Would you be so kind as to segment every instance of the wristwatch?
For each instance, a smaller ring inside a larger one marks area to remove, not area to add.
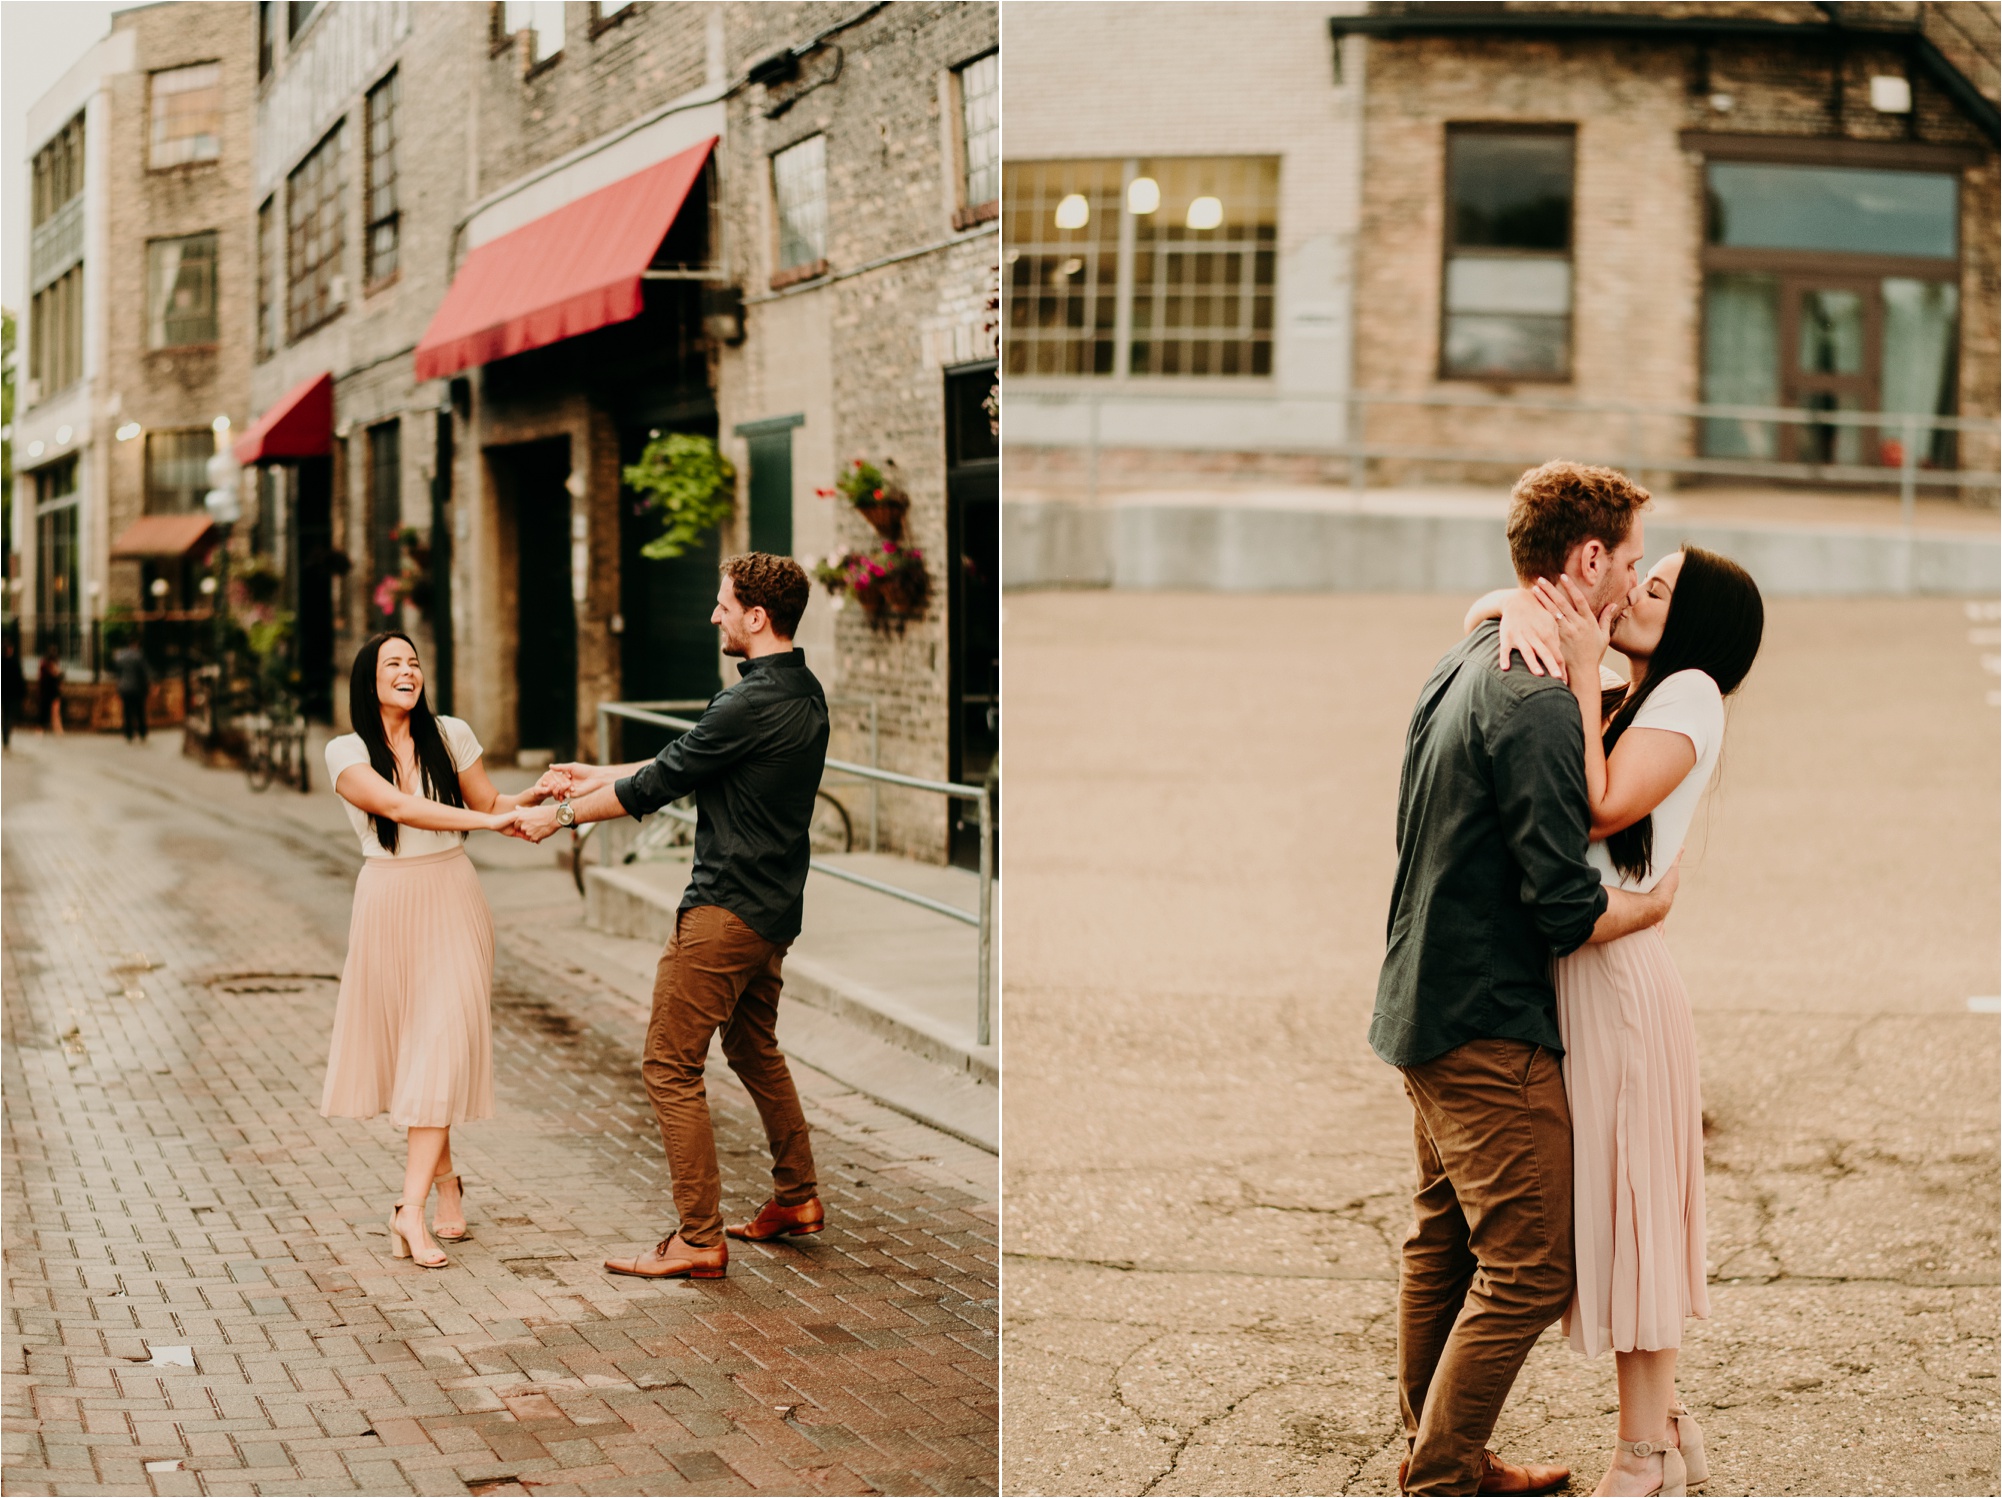
[[[566,798],[559,803],[556,817],[557,825],[566,828],[574,826],[576,819],[574,806],[570,800]]]

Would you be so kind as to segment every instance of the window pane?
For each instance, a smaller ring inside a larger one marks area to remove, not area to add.
[[[1718,162],[1708,165],[1709,239],[1718,245],[1953,258],[1957,253],[1958,178],[1947,174]]]
[[[373,284],[395,273],[398,263],[399,231],[396,143],[400,74],[393,71],[367,98],[367,158],[366,211],[369,222],[366,243],[366,279]]]
[[[561,0],[506,0],[503,9],[503,26],[509,36],[526,30],[533,35],[531,62],[539,62],[563,50],[564,8]]]
[[[1934,283],[1894,277],[1882,282],[1884,320],[1880,408],[1887,412],[1938,415],[1950,414],[1954,405],[1952,378],[1957,340],[1958,287],[1950,283]],[[1929,436],[1921,432],[1917,440],[1921,461],[1941,467],[1952,462],[1952,432],[1941,431]],[[1902,462],[1902,447],[1883,456],[1892,465]]]
[[[969,208],[993,201],[999,196],[1000,136],[998,54],[992,54],[967,65],[960,73],[965,157],[964,202]]]
[[[1111,374],[1113,366],[1122,164],[1116,161],[1008,163],[1004,171],[1004,348],[1009,373],[1050,376]]]
[[[278,294],[282,253],[277,230],[277,216],[275,200],[267,199],[258,210],[258,271],[257,348],[260,357],[267,357],[276,351],[278,340],[277,322]]]
[[[180,431],[150,431],[145,435],[146,454],[145,511],[149,514],[193,513],[201,509],[207,486],[207,463],[217,449],[212,431],[202,428]]]
[[[154,241],[149,244],[149,346],[154,349],[212,343],[217,341],[216,312],[216,234],[210,233],[172,240]]]
[[[1705,291],[1703,399],[1706,404],[1772,407],[1779,405],[1779,293],[1777,276],[1767,273],[1713,274],[1707,278]],[[1703,424],[1703,450],[1709,456],[1768,458],[1777,456],[1777,437],[1774,423],[1708,417]]]
[[[220,64],[203,63],[152,74],[152,138],[151,163],[155,168],[216,159],[220,153]]]
[[[1269,303],[1274,287],[1279,163],[1271,157],[1140,159],[1118,205],[1134,220],[1135,257],[1133,331],[1128,367],[1133,375],[1244,376],[1269,372],[1270,326]]]
[[[1455,129],[1447,134],[1450,205],[1449,244],[1453,247],[1484,247],[1555,251],[1569,250],[1573,184],[1573,138],[1569,132],[1520,132]]]
[[[1805,373],[1850,375],[1860,373],[1863,367],[1864,315],[1862,295],[1852,291],[1823,289],[1807,292],[1802,298],[1799,334],[1798,369]]]
[[[1567,317],[1473,314],[1448,314],[1446,321],[1444,359],[1446,374],[1464,376],[1494,375],[1561,376],[1567,369],[1569,322]]]
[[[344,245],[341,205],[343,181],[342,132],[338,126],[288,177],[287,307],[289,335],[295,339],[337,314],[343,305],[345,288],[341,270]]]
[[[1571,266],[1568,260],[1549,258],[1455,256],[1447,265],[1446,310],[1457,313],[1522,313],[1568,316],[1571,303]]]
[[[825,137],[816,135],[773,156],[773,181],[778,214],[779,268],[783,271],[825,259],[826,233]]]

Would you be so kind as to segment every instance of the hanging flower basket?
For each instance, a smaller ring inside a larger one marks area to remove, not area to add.
[[[910,500],[896,479],[894,462],[887,464],[887,471],[858,457],[831,488],[817,490],[818,496],[825,498],[840,497],[865,519],[888,544],[901,541]]]
[[[830,556],[814,570],[816,577],[839,602],[851,595],[863,609],[877,633],[902,633],[909,622],[922,617],[929,601],[931,581],[921,552],[886,540],[877,547]]]

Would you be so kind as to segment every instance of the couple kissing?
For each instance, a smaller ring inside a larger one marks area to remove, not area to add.
[[[1557,461],[1526,472],[1513,488],[1506,534],[1519,587],[1488,595],[1468,611],[1465,639],[1439,661],[1422,689],[1408,729],[1398,800],[1398,862],[1369,1043],[1400,1072],[1413,1109],[1417,1172],[1414,1224],[1402,1248],[1397,1347],[1406,1454],[1399,1489],[1409,1494],[1546,1493],[1569,1481],[1568,1467],[1509,1464],[1486,1445],[1530,1347],[1556,1321],[1580,1354],[1615,1353],[1619,1402],[1615,1454],[1598,1494],[1680,1494],[1709,1478],[1699,1428],[1676,1396],[1675,1364],[1685,1318],[1707,1316],[1701,1101],[1691,1009],[1661,927],[1677,891],[1681,846],[1721,750],[1725,700],[1748,674],[1762,639],[1763,607],[1755,582],[1730,560],[1687,546],[1639,577],[1646,491],[1613,470]],[[1602,665],[1609,645],[1628,660],[1628,681]]]

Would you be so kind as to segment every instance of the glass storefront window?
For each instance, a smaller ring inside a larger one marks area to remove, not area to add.
[[[1733,247],[1950,258],[1957,254],[1958,178],[1950,174],[1714,161],[1708,167],[1709,243]]]

